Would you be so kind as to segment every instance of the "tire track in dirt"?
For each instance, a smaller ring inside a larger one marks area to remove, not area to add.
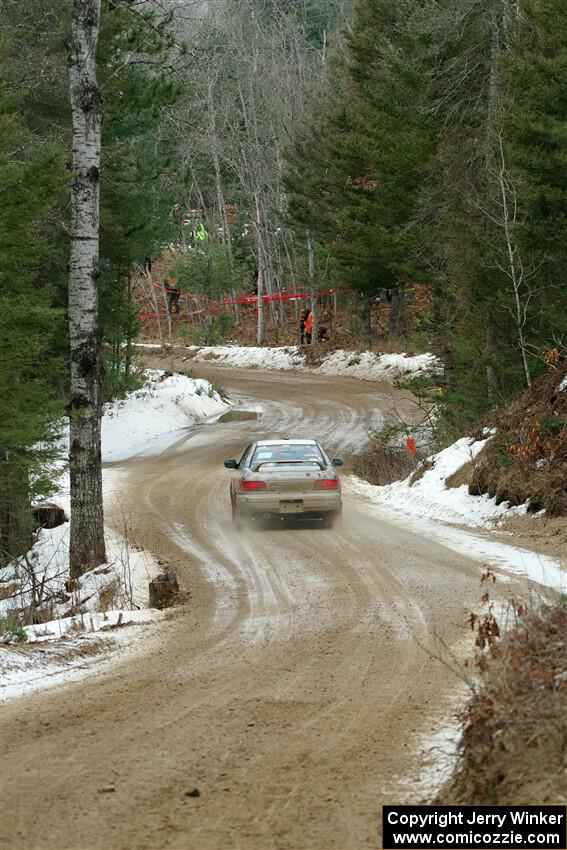
[[[230,392],[265,412],[257,422],[239,422],[195,429],[159,457],[137,458],[123,465],[114,522],[125,509],[139,543],[176,569],[190,595],[188,604],[159,630],[159,637],[131,666],[126,662],[90,681],[9,704],[4,708],[3,769],[10,780],[5,789],[4,841],[9,848],[129,848],[351,848],[378,846],[381,804],[390,801],[396,775],[415,770],[410,742],[442,706],[455,681],[449,670],[434,660],[436,632],[450,646],[460,645],[465,631],[465,608],[477,600],[479,565],[408,532],[367,518],[354,502],[346,505],[344,524],[329,532],[310,527],[235,533],[231,525],[223,457],[236,456],[257,433],[316,435],[334,455],[362,444],[367,425],[379,420],[398,395],[392,390],[351,380],[210,370]],[[184,798],[183,789],[194,784],[202,790],[199,799]],[[116,785],[115,795],[96,792],[111,779]]]

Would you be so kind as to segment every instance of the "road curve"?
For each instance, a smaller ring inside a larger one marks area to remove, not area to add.
[[[381,804],[399,801],[396,777],[419,770],[413,744],[444,705],[458,677],[436,656],[461,645],[466,629],[466,609],[478,607],[480,564],[403,530],[369,519],[355,502],[346,503],[344,521],[333,531],[312,527],[235,533],[231,524],[223,458],[236,456],[254,435],[318,437],[332,454],[347,456],[364,442],[367,425],[378,424],[394,404],[407,408],[408,398],[388,387],[345,379],[299,374],[224,371],[199,367],[199,374],[213,376],[244,407],[263,408],[261,419],[195,428],[164,454],[124,462],[118,501],[107,507],[108,519],[120,528],[124,510],[138,542],[175,569],[190,599],[177,615],[154,630],[160,633],[139,656],[83,682],[10,702],[3,708],[2,762],[4,806],[2,848],[138,850],[144,848],[263,848],[374,848],[379,845]],[[193,786],[200,790],[198,798],[184,795]],[[100,791],[112,782],[115,792]]]

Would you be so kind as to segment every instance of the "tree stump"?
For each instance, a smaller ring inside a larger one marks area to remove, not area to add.
[[[37,505],[33,507],[33,516],[36,528],[45,528],[50,529],[58,527],[68,521],[64,509],[54,503],[46,502]]]
[[[175,573],[171,572],[166,572],[159,575],[149,583],[149,604],[150,608],[163,609],[172,607],[176,604],[179,594],[179,585]]]

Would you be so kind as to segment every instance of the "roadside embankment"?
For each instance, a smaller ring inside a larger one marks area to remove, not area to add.
[[[145,343],[136,346],[141,350],[163,351],[167,355],[173,350],[178,354],[182,352],[187,360],[221,367],[281,371],[305,371],[323,375],[353,377],[362,380],[394,384],[403,378],[419,375],[440,369],[440,362],[435,355],[428,353],[416,355],[404,354],[376,354],[372,352],[348,351],[340,349],[334,350],[322,345],[314,348],[297,346],[273,347],[239,346],[235,345],[202,347],[198,346],[177,346]]]
[[[463,729],[459,745],[456,769],[435,800],[440,805],[563,805],[567,797],[567,773],[565,769],[567,753],[567,608],[563,601],[527,612],[521,607],[516,610],[517,624],[500,640],[486,619],[473,623],[477,632],[479,680],[478,689],[462,714]]]

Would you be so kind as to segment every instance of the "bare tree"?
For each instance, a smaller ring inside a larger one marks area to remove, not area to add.
[[[70,470],[71,492],[70,573],[72,579],[106,560],[103,518],[101,443],[102,386],[103,378],[102,351],[98,312],[99,211],[102,104],[102,96],[96,80],[96,56],[102,0],[72,0],[72,27],[69,51],[69,84],[73,137],[72,148],[71,245],[69,285],[70,385]]]
[[[311,21],[306,6],[291,15],[289,4],[259,0],[220,0],[197,15],[175,16],[179,32],[191,45],[191,53],[200,58],[190,66],[190,93],[177,109],[176,120],[183,127],[184,145],[183,157],[193,180],[184,201],[186,207],[199,206],[211,223],[219,221],[215,229],[232,258],[233,239],[247,245],[246,263],[259,269],[264,296],[279,295],[289,278],[295,290],[308,275],[304,241],[300,240],[301,250],[296,252],[295,237],[287,222],[287,199],[283,181],[284,162],[282,152],[293,136],[295,126],[305,111],[325,72],[324,61],[327,48],[326,33],[321,54],[310,41]],[[270,300],[259,308],[259,336],[262,340],[271,329],[277,333],[277,324],[286,325],[284,303]],[[227,214],[227,200],[237,212],[236,233]],[[333,0],[333,7],[340,8],[339,0]]]
[[[265,270],[265,253],[262,240],[260,210],[258,198],[256,195],[256,222],[257,244],[258,263],[257,300],[258,315],[257,326],[257,343],[260,347],[264,344],[265,336],[264,282]]]
[[[534,271],[526,271],[514,237],[514,231],[518,218],[518,208],[516,186],[506,164],[502,131],[498,130],[496,134],[499,159],[494,176],[498,185],[499,197],[499,212],[491,217],[493,222],[501,231],[505,246],[506,260],[504,264],[497,262],[497,266],[509,280],[513,298],[513,307],[510,311],[513,317],[516,329],[518,345],[520,351],[527,386],[530,387],[532,382],[528,359],[528,350],[525,332],[528,308],[533,292],[529,284],[530,279],[534,276]]]

